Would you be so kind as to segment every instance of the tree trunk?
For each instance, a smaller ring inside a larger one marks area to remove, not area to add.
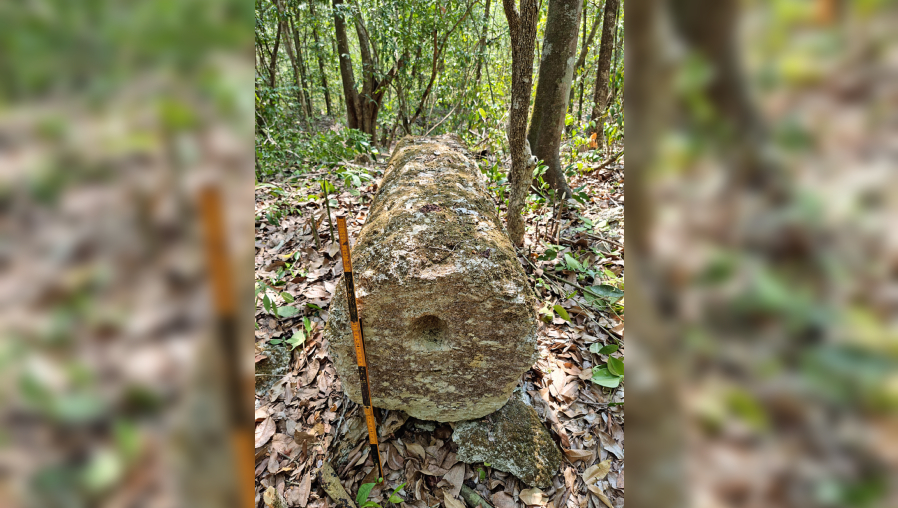
[[[475,77],[475,89],[481,80],[481,74],[483,59],[483,53],[488,32],[488,27],[490,19],[491,0],[486,0],[483,21],[483,25],[478,43],[477,60]]]
[[[332,117],[332,108],[326,74],[322,56],[321,54],[322,48],[317,31],[316,24],[317,19],[315,13],[315,7],[314,9],[315,0],[311,0],[309,4],[312,21],[312,32],[315,43],[317,61],[319,69],[321,81],[321,85],[323,90],[325,101],[327,115]]]
[[[580,83],[580,100],[582,103],[582,94],[584,79],[583,75],[580,73],[584,66],[590,48],[592,44],[599,25],[600,16],[596,15],[588,36],[586,35],[587,13],[587,5],[584,5],[583,17],[583,40],[579,56],[574,68],[574,75]],[[570,92],[570,104],[569,109],[573,110],[574,100],[574,93],[577,86],[572,86]]]
[[[269,70],[270,74],[269,86],[273,89],[276,85],[276,75],[278,55],[279,48],[281,35],[282,31],[282,24],[279,23],[275,42],[271,57],[270,66]]]
[[[294,35],[296,46],[297,57],[299,65],[299,69],[302,83],[302,93],[305,103],[305,107],[311,117],[314,113],[313,104],[311,94],[311,89],[307,77],[303,54],[298,31],[294,25]]]
[[[344,18],[342,11],[343,0],[333,0],[335,32],[341,77],[347,114],[347,124],[349,128],[356,129],[360,128],[361,112],[360,100],[356,88]]]
[[[582,0],[550,0],[543,44],[543,55],[540,67],[532,117],[528,139],[534,155],[545,162],[548,167],[545,174],[545,180],[556,192],[558,196],[571,197],[572,193],[566,181],[561,165],[559,150],[563,130],[574,67],[577,37],[577,27],[582,8]]]
[[[527,120],[532,84],[533,61],[537,23],[539,15],[539,2],[535,0],[520,0],[520,11],[516,8],[514,0],[503,0],[503,5],[510,31],[512,50],[512,89],[508,125],[508,136],[511,155],[511,170],[509,175],[510,191],[507,218],[509,236],[514,245],[523,246],[524,224],[521,215],[531,179],[530,151],[526,140]]]
[[[617,25],[617,17],[619,6],[619,0],[606,0],[603,23],[601,45],[597,70],[597,77],[594,95],[594,103],[591,118],[596,123],[593,131],[601,135],[602,131],[601,118],[607,105],[608,88],[611,60],[613,51]]]
[[[298,91],[297,96],[300,102],[302,112],[305,119],[308,120],[310,113],[303,99],[303,88],[301,80],[301,70],[297,60],[293,45],[291,45],[289,34],[285,46],[291,63],[294,74],[294,81]],[[280,3],[276,2],[275,4],[278,10],[280,21],[281,30],[289,30],[288,34],[292,31],[296,50],[298,50],[299,46],[299,39],[295,31],[295,28],[291,20],[288,28],[286,13],[282,11]]]
[[[671,11],[675,29],[688,48],[698,53],[711,66],[713,74],[705,92],[716,113],[733,127],[737,142],[731,157],[736,173],[732,180],[735,189],[747,184],[754,188],[765,189],[779,196],[784,196],[788,190],[787,175],[764,157],[764,146],[768,141],[767,126],[752,101],[746,86],[748,80],[744,78],[736,33],[740,4],[734,0],[674,0]]]

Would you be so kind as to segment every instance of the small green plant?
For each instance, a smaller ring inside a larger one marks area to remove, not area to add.
[[[382,506],[375,502],[367,500],[370,493],[376,484],[374,483],[367,483],[360,486],[356,498],[356,502],[359,508],[382,508]],[[407,484],[405,482],[394,489],[387,501],[394,504],[403,503],[404,499],[400,498],[396,493],[400,490]],[[383,480],[379,479],[378,484]]]
[[[592,371],[592,376],[591,380],[595,383],[605,387],[612,388],[618,387],[624,376],[624,364],[623,359],[609,356],[618,350],[619,346],[615,344],[608,345],[600,347],[600,344],[595,343],[590,346],[590,352],[601,355],[607,355],[608,359],[605,366],[601,367],[594,367]]]

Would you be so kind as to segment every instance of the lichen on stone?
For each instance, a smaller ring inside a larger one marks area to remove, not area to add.
[[[485,415],[503,406],[520,376],[535,360],[536,317],[534,297],[486,188],[483,177],[457,136],[443,136],[434,138],[404,138],[395,148],[352,253],[357,301],[364,332],[374,406],[402,410],[423,420],[454,421]],[[326,331],[337,372],[341,375],[351,400],[360,401],[351,332],[349,328],[344,285],[342,280],[333,299]]]
[[[453,441],[458,444],[458,459],[466,463],[487,462],[499,470],[511,473],[531,487],[549,488],[561,464],[561,452],[540,420],[534,408],[524,400],[525,395],[516,393],[502,408],[484,418],[461,422],[457,424],[452,436]]]

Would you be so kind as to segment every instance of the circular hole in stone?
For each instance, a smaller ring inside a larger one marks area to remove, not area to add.
[[[419,350],[428,351],[440,351],[448,349],[446,342],[446,332],[447,326],[445,321],[433,315],[426,315],[416,319],[412,322],[410,331],[414,342],[414,348]]]

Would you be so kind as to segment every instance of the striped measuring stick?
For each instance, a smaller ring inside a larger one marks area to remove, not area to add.
[[[349,242],[345,215],[339,214],[336,218],[337,222],[340,248],[343,266],[351,328],[353,336],[360,379],[364,413],[368,431],[371,454],[375,461],[378,469],[379,478],[384,478],[381,459],[379,451],[376,423],[371,402],[370,389],[363,337],[357,309]]]

